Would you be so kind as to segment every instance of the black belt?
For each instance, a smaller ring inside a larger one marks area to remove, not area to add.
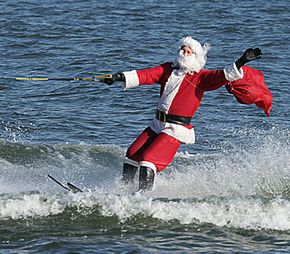
[[[183,125],[190,125],[191,119],[191,117],[186,117],[174,115],[167,114],[159,110],[156,110],[156,118],[162,122],[166,122],[171,123]]]

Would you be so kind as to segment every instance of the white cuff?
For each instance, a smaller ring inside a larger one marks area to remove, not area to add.
[[[238,68],[237,68],[235,63],[234,63],[230,65],[229,65],[224,68],[224,72],[225,76],[228,81],[233,81],[243,78],[243,70],[241,67],[238,71]]]
[[[138,75],[136,70],[132,70],[132,71],[123,72],[123,73],[125,77],[125,81],[124,90],[135,87],[139,85],[139,80]]]
[[[124,163],[126,163],[136,167],[139,167],[139,163],[138,162],[128,158],[129,157],[125,157],[124,159]]]
[[[156,166],[152,163],[147,161],[142,161],[138,164],[141,166],[147,167],[151,169],[152,169],[156,174],[157,170]]]

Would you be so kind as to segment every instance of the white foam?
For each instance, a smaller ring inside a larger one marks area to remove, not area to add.
[[[2,220],[11,219],[16,219],[40,217],[57,214],[62,212],[66,206],[60,199],[55,196],[45,197],[39,194],[23,194],[25,195],[20,195],[16,198],[15,196],[11,197],[5,197],[5,196],[0,199],[0,217]]]
[[[219,226],[259,230],[260,229],[290,230],[290,201],[281,197],[269,200],[263,200],[256,197],[210,197],[206,199],[198,199],[162,200],[139,194],[131,195],[103,194],[95,191],[75,194],[44,196],[40,194],[19,195],[18,198],[2,196],[0,200],[0,220],[15,219],[22,219],[44,217],[62,213],[67,207],[75,207],[80,215],[88,215],[98,207],[100,213],[106,217],[117,216],[121,223],[129,219],[140,215],[146,217],[150,217],[169,222],[173,220],[179,221],[181,224],[202,223],[210,223]]]
[[[124,196],[124,197],[110,196],[98,201],[102,208],[102,215],[107,216],[116,215],[122,221],[139,214],[149,217],[155,218],[166,221],[177,220],[182,224],[199,223],[211,223],[219,226],[223,226],[248,229],[261,229],[290,230],[290,216],[289,212],[290,206],[290,202],[279,198],[265,203],[257,199],[233,198],[226,200],[216,199],[208,201],[199,201],[195,202],[181,201],[177,202],[173,201],[166,202],[162,201],[155,201],[151,198],[139,197],[134,197]]]

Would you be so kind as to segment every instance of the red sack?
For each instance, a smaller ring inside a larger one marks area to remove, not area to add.
[[[264,76],[262,72],[248,66],[243,66],[243,78],[235,81],[233,81],[226,85],[228,92],[233,94],[239,103],[244,104],[255,104],[259,107],[263,109],[267,116],[270,116],[270,112],[272,108],[272,95],[270,91],[267,87],[264,81]]]

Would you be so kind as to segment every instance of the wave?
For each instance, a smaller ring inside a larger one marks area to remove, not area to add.
[[[137,220],[145,221],[152,220],[167,222],[177,222],[181,224],[192,224],[197,225],[212,224],[220,227],[235,228],[240,228],[250,230],[273,230],[286,231],[290,229],[290,217],[288,212],[290,208],[290,201],[288,198],[278,197],[271,199],[260,198],[251,196],[237,197],[209,197],[202,199],[181,199],[153,198],[146,195],[139,194],[133,195],[103,194],[97,191],[74,194],[57,194],[51,195],[36,193],[23,194],[13,198],[5,196],[1,196],[0,204],[1,208],[0,217],[2,222],[14,220],[36,220],[45,218],[50,222],[58,224],[60,222],[70,222],[89,221],[95,225],[105,224],[104,227],[114,223],[131,223]]]
[[[130,186],[120,186],[121,170],[125,151],[122,147],[109,145],[65,144],[59,145],[25,144],[0,142],[0,221],[31,220],[37,220],[44,217],[49,221],[56,216],[61,220],[92,220],[96,223],[129,222],[135,218],[142,220],[158,220],[168,222],[174,221],[183,224],[196,224],[200,225],[208,223],[223,227],[260,230],[265,229],[286,231],[290,229],[290,216],[288,212],[290,207],[290,184],[289,175],[290,165],[289,136],[286,131],[285,134],[260,136],[244,147],[227,141],[215,152],[195,154],[187,152],[180,152],[169,167],[157,176],[155,188],[152,192],[134,194],[137,190],[137,182]],[[48,178],[49,173],[62,182],[70,181],[85,191],[75,194],[66,191]]]

